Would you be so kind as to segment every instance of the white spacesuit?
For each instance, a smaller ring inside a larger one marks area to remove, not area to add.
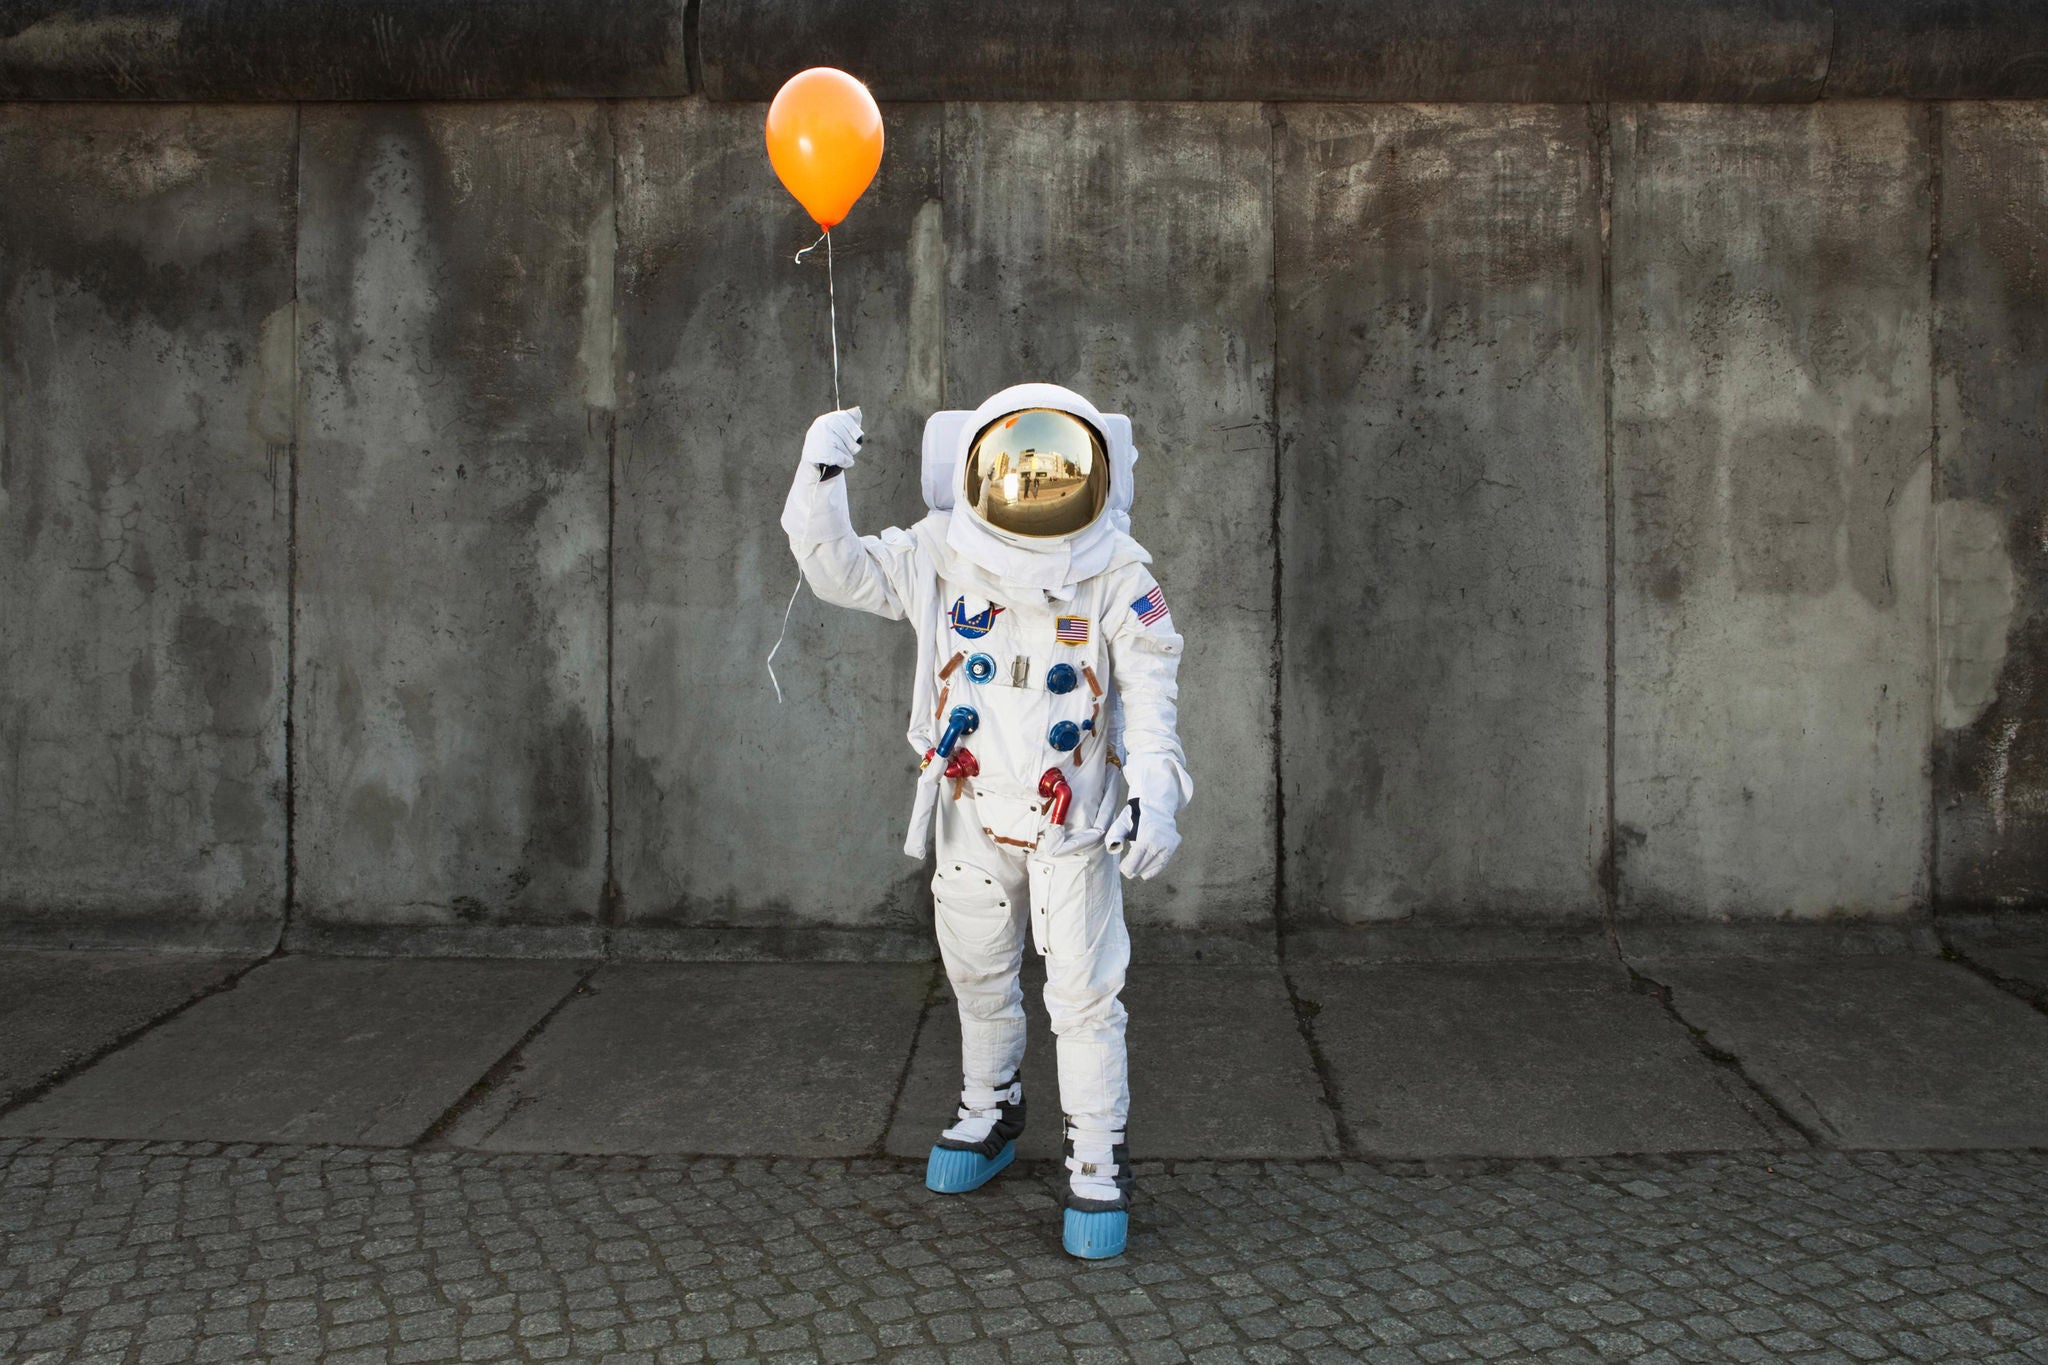
[[[812,425],[781,523],[817,597],[915,625],[918,649],[908,741],[923,760],[906,852],[922,859],[935,822],[938,864],[933,884],[937,939],[959,1006],[963,1043],[963,1103],[930,1155],[927,1184],[946,1193],[975,1188],[1011,1162],[1024,1113],[1019,1073],[1026,1037],[1019,971],[1027,932],[1044,958],[1067,1146],[1066,1247],[1079,1256],[1114,1256],[1124,1245],[1130,1184],[1125,1138],[1128,1092],[1122,988],[1129,954],[1118,875],[1154,877],[1178,848],[1177,815],[1193,791],[1176,729],[1176,678],[1182,647],[1145,551],[1127,532],[1135,458],[1127,421],[1056,385],[1028,383],[998,392],[972,413],[940,412],[926,426],[924,484],[931,513],[913,527],[862,537],[851,526],[843,468],[853,464],[860,436],[858,408],[824,415]]]

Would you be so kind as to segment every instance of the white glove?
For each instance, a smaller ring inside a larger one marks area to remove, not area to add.
[[[828,476],[825,471],[852,467],[856,462],[857,450],[863,440],[860,408],[856,407],[822,414],[811,424],[804,441],[800,477],[815,483]]]
[[[1152,879],[1165,869],[1182,841],[1169,806],[1164,803],[1141,806],[1140,799],[1134,798],[1127,803],[1108,830],[1104,844],[1112,851],[1121,853],[1120,870],[1126,878]]]

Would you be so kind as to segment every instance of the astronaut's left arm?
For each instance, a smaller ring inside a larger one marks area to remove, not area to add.
[[[860,536],[852,525],[843,470],[852,467],[861,437],[858,407],[818,417],[806,438],[803,454],[780,520],[807,583],[821,600],[893,619],[904,619],[911,596],[909,582],[915,553],[913,537],[893,528],[877,536]]]
[[[1136,809],[1128,806],[1117,822],[1130,845],[1122,860],[1125,875],[1149,878],[1163,869],[1180,842],[1176,816],[1192,796],[1193,786],[1177,727],[1178,670],[1185,646],[1167,610],[1163,590],[1149,572],[1140,569],[1130,575],[1129,605],[1119,604],[1120,613],[1108,638],[1112,676],[1120,700],[1125,778]]]

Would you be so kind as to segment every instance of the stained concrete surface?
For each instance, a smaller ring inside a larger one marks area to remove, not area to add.
[[[1147,549],[1187,647],[1180,673],[1180,731],[1197,792],[1179,823],[1185,842],[1170,869],[1154,882],[1127,884],[1126,903],[1134,925],[1265,925],[1275,890],[1273,736],[1273,351],[1270,132],[1263,109],[1248,105],[947,105],[945,132],[945,392],[948,406],[971,408],[1007,384],[1046,380],[1076,389],[1104,410],[1128,413],[1139,452],[1131,530]]]
[[[1604,830],[1604,478],[1601,458],[1600,209],[1595,139],[1582,110],[1303,106],[1283,110],[1276,170],[1282,493],[1282,759],[1289,928],[1403,919],[1598,920],[1598,842]],[[1513,205],[1513,231],[1477,228],[1504,204]]]
[[[632,964],[604,968],[520,1054],[515,1070],[450,1125],[445,1140],[456,1146],[507,1152],[700,1153],[844,1156],[871,1151],[880,1144],[934,974],[930,964]]]
[[[611,140],[603,106],[566,103],[429,106],[312,105],[303,110],[299,274],[300,461],[296,659],[296,942],[318,944],[322,928],[491,926],[571,954],[592,949],[605,868],[608,456],[613,389]]]
[[[1294,975],[1357,1150],[1378,1157],[1578,1155],[1796,1146],[1801,1141],[1731,1070],[1713,1064],[1652,996],[1637,991],[1617,963],[1554,963],[1500,965],[1351,967],[1302,965]]]
[[[1929,900],[1931,629],[1928,142],[1926,112],[1903,104],[1851,103],[1769,111],[1701,105],[1616,109],[1613,121],[1614,786],[1618,907],[1624,918],[1907,916]]]
[[[327,959],[291,956],[264,963],[227,990],[199,1002],[0,1120],[0,1135],[17,1136],[407,1145],[417,1140],[574,985],[580,969],[565,963]]]
[[[0,951],[0,1107],[224,982],[248,964],[247,958],[125,952]]]
[[[2048,529],[2042,522],[2048,502],[2048,421],[2048,292],[2041,287],[2040,262],[2048,251],[2048,123],[2039,104],[1948,105],[1941,110],[1943,185],[1940,232],[1942,256],[1936,279],[1937,531],[1939,550],[1939,662],[1934,782],[1940,898],[1950,910],[1985,913],[2048,905]]]
[[[1128,1036],[1131,1088],[1130,1141],[1135,1158],[1152,1159],[1338,1155],[1335,1126],[1281,977],[1273,968],[1211,967],[1140,967],[1133,968],[1122,997],[1129,1014]],[[958,1005],[948,988],[928,1012],[886,1143],[889,1153],[911,1157],[925,1156],[940,1131],[954,1122],[961,1083]],[[1062,1112],[1057,1081],[1056,1044],[1043,1008],[1043,967],[1031,962],[1024,972],[1028,1037],[1024,1074],[1028,1125],[1017,1147],[1022,1158],[1058,1158],[1062,1153]]]
[[[492,0],[288,0],[213,0],[198,6],[182,0],[10,0],[0,8],[0,99],[115,100],[466,99],[567,96],[682,95],[691,88],[685,49],[684,0],[553,0],[509,5]]]
[[[0,416],[0,794],[0,924],[12,939],[64,945],[120,939],[262,949],[274,938],[284,890],[287,558],[290,502],[293,112],[282,107],[0,106]]]
[[[1505,0],[1441,0],[1428,5],[1324,4],[1306,0],[1214,0],[1196,7],[1171,1],[1078,7],[1061,0],[1022,0],[998,7],[936,5],[918,0],[876,0],[851,8],[823,0],[708,0],[701,9],[699,50],[704,88],[715,98],[768,98],[792,70],[823,61],[857,72],[885,99],[1531,101],[1575,102],[1606,97],[1678,100],[1791,100],[1817,97],[1826,77],[1835,6],[1816,0],[1726,0],[1656,5],[1570,0],[1534,5]],[[1884,11],[1863,0],[1866,93],[1891,93],[1870,67],[1906,46],[1896,28],[1870,23]],[[1942,70],[1988,82],[2006,69],[1975,44],[1947,44]],[[1980,13],[1972,24],[1943,26],[2025,37],[2038,26]]]
[[[781,936],[799,953],[929,957],[928,869],[901,853],[917,758],[903,739],[914,658],[909,626],[824,605],[806,590],[797,596],[775,667],[787,701],[779,706],[763,661],[775,644],[798,572],[778,518],[810,419],[834,406],[825,251],[796,266],[790,257],[818,235],[761,155],[761,108],[649,102],[619,109],[619,330],[622,359],[614,565],[614,846],[623,950],[637,954],[751,941],[772,955]],[[924,418],[942,404],[944,253],[938,198],[938,110],[892,109],[887,118],[888,155],[877,180],[833,240],[843,402],[862,407],[867,441],[847,478],[855,526],[868,534],[922,517],[918,459]],[[866,936],[832,933],[857,924]]]
[[[1956,965],[1923,957],[1730,962],[1644,961],[1639,969],[1670,990],[1676,1012],[1714,1046],[1741,1058],[1745,1072],[1793,1116],[1830,1146],[1895,1150],[2048,1146],[2048,1016]]]
[[[2030,0],[2009,0],[1955,7],[1925,5],[1912,0],[1834,0],[1830,5],[1830,42],[1824,90],[1828,99],[1894,98],[1955,100],[2038,99],[2048,95],[2048,64],[2036,56],[2048,48],[2048,10]]]

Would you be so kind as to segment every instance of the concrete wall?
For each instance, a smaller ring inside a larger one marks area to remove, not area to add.
[[[1509,919],[1549,922],[1601,916],[1596,870],[1605,833],[1605,616],[1599,155],[1594,126],[1581,106],[1299,106],[1286,109],[1278,159],[1281,485],[1282,759],[1289,915],[1296,924]]]
[[[1925,108],[1874,102],[1778,110],[1702,106],[1622,108],[1613,120],[1613,482],[1616,510],[1614,811],[1619,904],[1623,917],[1899,915],[1928,904],[1932,623],[1930,601],[1930,166]]]
[[[287,880],[286,722],[292,425],[295,114],[290,107],[0,106],[0,445],[0,910],[10,930],[88,941],[150,931],[176,939],[246,944],[272,938]]]
[[[891,106],[884,172],[835,240],[845,402],[863,405],[871,435],[849,487],[864,527],[913,520],[921,419],[1024,377],[1064,381],[1133,416],[1143,454],[1136,516],[1188,638],[1185,727],[1199,790],[1172,873],[1130,897],[1142,952],[1267,953],[1278,925],[1331,953],[1364,934],[1494,923],[1551,933],[2048,906],[2048,548],[2041,397],[2048,326],[2048,113],[2036,104],[1806,105],[935,104]],[[897,852],[913,763],[902,736],[908,630],[797,598],[774,699],[762,667],[796,575],[774,520],[807,421],[832,403],[822,261],[760,152],[761,106],[684,101],[1,108],[0,264],[0,933],[263,940],[462,951],[898,955],[926,950],[923,871]]]
[[[1938,813],[1936,874],[1943,906],[1981,914],[2041,908],[2048,899],[2048,138],[2038,105],[1980,104],[1945,107],[1937,120],[1942,171],[1938,225],[1940,264],[1935,279],[1936,596],[1939,636],[1934,798]]]
[[[307,106],[301,119],[298,273],[298,460],[294,677],[296,923],[308,934],[336,937],[377,925],[455,931],[484,920],[567,950],[593,947],[605,873],[609,448],[613,396],[613,154],[605,106],[560,101],[546,104]]]

